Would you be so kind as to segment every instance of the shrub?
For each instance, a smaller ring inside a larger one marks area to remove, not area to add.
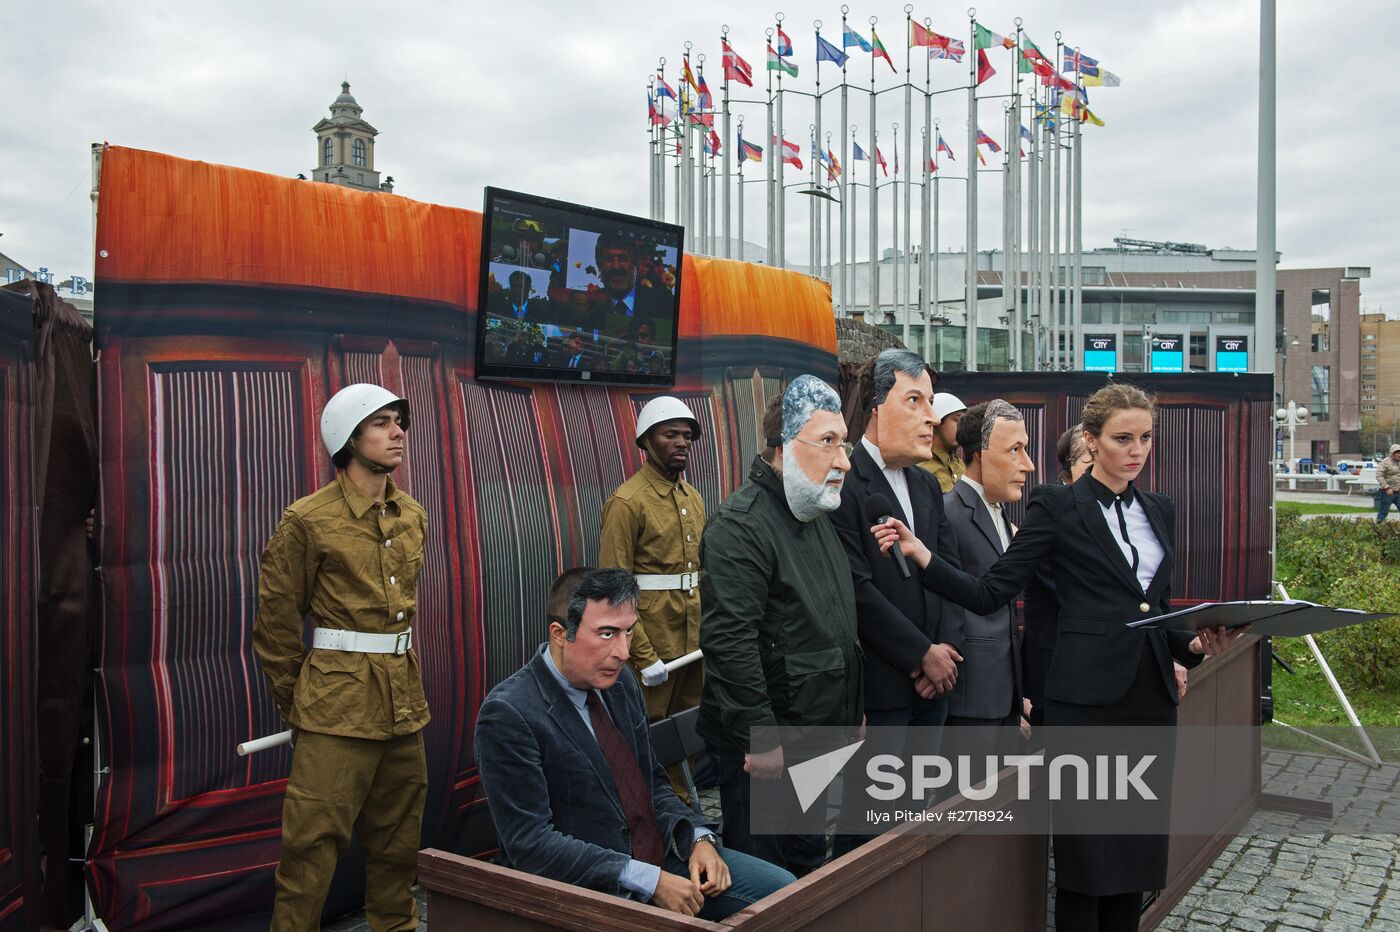
[[[1386,566],[1377,562],[1359,567],[1336,581],[1329,591],[1326,603],[1340,607],[1356,608],[1371,612],[1390,612],[1398,616],[1366,622],[1322,633],[1316,639],[1345,686],[1352,687],[1400,690],[1400,577],[1394,565]]]

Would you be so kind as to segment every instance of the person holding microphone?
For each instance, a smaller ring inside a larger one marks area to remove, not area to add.
[[[934,554],[895,518],[871,529],[883,549],[897,545],[919,565],[923,585],[974,612],[986,614],[1011,601],[1046,565],[1059,603],[1058,636],[1045,686],[1044,723],[1048,726],[1175,726],[1178,694],[1172,658],[1189,668],[1228,648],[1245,629],[1201,629],[1194,638],[1185,633],[1127,627],[1126,622],[1169,612],[1173,559],[1173,505],[1167,497],[1134,487],[1152,449],[1155,417],[1154,399],[1137,387],[1115,382],[1093,393],[1083,411],[1084,438],[1094,465],[1072,485],[1043,485],[1032,491],[1023,524],[1003,555],[980,578],[967,575]],[[1165,834],[1125,835],[1060,834],[1055,835],[1057,928],[1106,932],[1138,928],[1143,892],[1165,886],[1169,840]]]

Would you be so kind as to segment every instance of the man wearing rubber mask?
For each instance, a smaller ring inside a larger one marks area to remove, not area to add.
[[[699,649],[700,607],[700,542],[705,523],[705,506],[698,490],[682,478],[700,435],[699,421],[687,405],[674,396],[662,396],[649,401],[638,414],[634,442],[646,453],[642,467],[614,491],[603,508],[598,565],[625,569],[636,577],[639,588],[638,623],[634,629],[629,663],[641,678],[649,722],[653,722],[699,705],[703,680],[703,662],[696,661],[668,670],[667,664]],[[678,797],[689,802],[685,781],[678,766],[669,771]]]
[[[751,743],[751,729],[769,726],[858,726],[862,719],[862,674],[850,569],[828,514],[838,507],[850,453],[839,397],[829,385],[814,376],[802,375],[770,406],[763,419],[765,450],[753,459],[747,480],[707,523],[702,544],[700,644],[706,659],[706,678],[698,728],[717,764],[727,845],[805,875],[825,861],[826,836],[754,834],[751,830],[752,779],[782,781],[783,814],[800,813],[781,745],[765,747]]]
[[[276,704],[293,731],[294,755],[283,806],[282,844],[271,929],[315,930],[339,856],[354,833],[366,851],[366,912],[375,930],[416,930],[419,920],[413,890],[427,782],[422,733],[429,717],[416,655],[412,652],[417,580],[422,565],[427,516],[421,505],[397,487],[389,476],[404,460],[409,413],[407,401],[375,384],[348,385],[329,400],[321,416],[321,436],[338,474],[332,482],[289,506],[262,554],[253,644]],[[303,646],[303,621],[310,616],[315,627],[309,653]]]

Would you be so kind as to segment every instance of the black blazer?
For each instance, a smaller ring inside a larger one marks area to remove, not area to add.
[[[1058,636],[1044,692],[1049,699],[1082,705],[1109,706],[1123,698],[1137,674],[1144,637],[1148,640],[1160,670],[1162,685],[1173,703],[1178,702],[1172,658],[1190,669],[1204,658],[1189,651],[1190,634],[1127,628],[1126,622],[1169,612],[1173,558],[1173,504],[1163,495],[1135,490],[1165,555],[1145,593],[1108,528],[1087,474],[1073,485],[1041,485],[1032,491],[1023,524],[1007,551],[982,578],[971,577],[936,555],[922,575],[923,584],[981,615],[1011,601],[1033,578],[1038,567],[1047,562],[1059,604]]]
[[[852,468],[843,485],[840,506],[830,517],[850,563],[855,594],[859,637],[865,654],[865,706],[874,709],[910,708],[916,695],[910,675],[933,643],[949,643],[962,654],[964,646],[960,612],[945,612],[942,598],[920,585],[916,564],[909,581],[901,578],[891,557],[881,553],[870,530],[878,516],[867,513],[866,500],[876,492],[885,496],[898,519],[906,519],[895,492],[863,444],[858,442],[851,457]],[[956,540],[944,512],[942,495],[935,479],[921,467],[904,468],[914,520],[914,529],[922,541],[952,566],[960,566]]]

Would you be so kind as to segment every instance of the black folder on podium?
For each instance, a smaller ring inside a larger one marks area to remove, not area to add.
[[[1200,628],[1221,626],[1236,628],[1247,624],[1252,626],[1250,633],[1262,636],[1294,637],[1312,634],[1387,617],[1392,613],[1369,613],[1356,609],[1336,608],[1300,600],[1258,600],[1217,603],[1204,603],[1179,611],[1127,623],[1134,628],[1156,628],[1192,632]]]

